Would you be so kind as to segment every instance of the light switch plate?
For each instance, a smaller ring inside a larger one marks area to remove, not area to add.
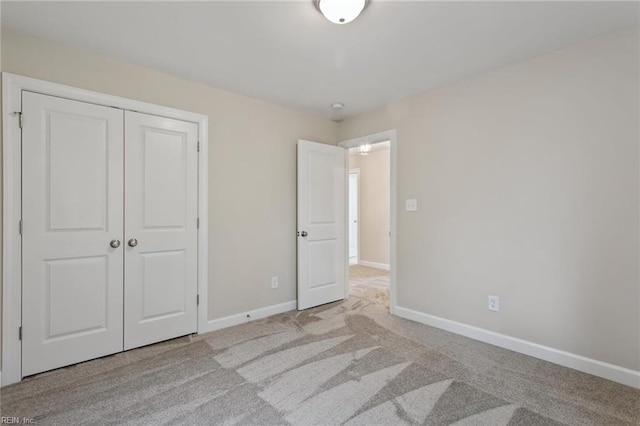
[[[406,202],[406,211],[416,211],[418,210],[417,205],[417,200],[415,199],[407,199]]]
[[[498,312],[500,311],[500,300],[498,296],[494,296],[490,295],[488,297],[488,310]]]

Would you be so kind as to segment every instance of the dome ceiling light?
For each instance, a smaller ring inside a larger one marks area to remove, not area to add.
[[[369,0],[313,0],[315,7],[331,22],[335,24],[346,24],[356,19],[369,2]]]
[[[372,151],[372,145],[368,143],[366,143],[358,146],[358,154],[361,155],[369,155]]]

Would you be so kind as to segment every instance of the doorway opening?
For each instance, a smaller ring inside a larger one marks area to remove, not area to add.
[[[391,229],[391,140],[383,140],[375,143],[366,142],[349,148],[348,162],[349,172],[348,197],[349,253],[349,295],[363,299],[371,303],[382,305],[388,310],[390,306]]]

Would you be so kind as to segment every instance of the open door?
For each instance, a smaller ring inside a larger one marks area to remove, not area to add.
[[[305,309],[343,299],[347,293],[347,242],[346,221],[347,169],[346,150],[340,147],[299,140],[297,146],[297,184],[298,230],[297,234],[298,272],[298,310]]]

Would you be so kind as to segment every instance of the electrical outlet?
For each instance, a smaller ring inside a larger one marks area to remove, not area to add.
[[[499,312],[500,308],[500,301],[498,296],[490,296],[492,295],[488,296],[488,309],[491,311]]]
[[[279,282],[278,277],[276,276],[271,278],[271,288],[273,289],[278,288]]]

